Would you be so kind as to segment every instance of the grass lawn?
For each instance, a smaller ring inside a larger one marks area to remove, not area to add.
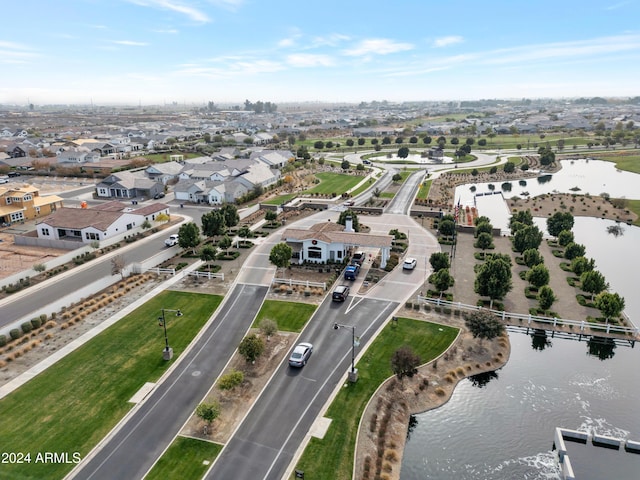
[[[356,196],[363,192],[367,189],[374,183],[373,179],[370,179],[370,180],[357,188],[351,192],[351,196]]]
[[[395,195],[395,193],[391,192],[381,192],[379,196],[381,198],[393,198]]]
[[[374,341],[358,364],[359,378],[357,382],[342,388],[325,415],[333,420],[323,440],[312,438],[295,468],[309,473],[309,478],[321,479],[332,478],[343,479],[351,477],[354,460],[354,452],[358,423],[368,401],[382,382],[392,375],[390,359],[394,351],[407,344],[419,355],[423,362],[427,363],[438,356],[447,349],[457,336],[458,330],[447,326],[399,317],[397,326],[389,323]]]
[[[640,200],[628,200],[628,209],[633,212],[636,213],[639,217],[633,224],[640,227]]]
[[[128,400],[147,382],[155,382],[183,352],[221,302],[222,296],[166,291],[155,297],[0,401],[2,420],[0,424],[0,444],[5,449],[17,452],[64,452],[79,452],[82,458],[112,429],[133,406]],[[18,465],[3,465],[0,471],[0,478],[25,479],[61,478],[73,468],[73,463],[33,463]],[[163,329],[158,327],[158,319],[162,308],[181,309],[183,316],[176,318],[170,313],[166,314],[168,342],[174,350],[174,360],[167,362],[161,358],[164,345]]]
[[[315,175],[321,180],[320,184],[304,192],[307,193],[334,194],[340,194],[345,192],[359,183],[364,178],[359,176],[355,176],[348,174],[343,174],[327,172],[322,172]]]
[[[280,205],[281,203],[289,201],[297,195],[299,195],[295,193],[289,193],[291,194],[287,194],[279,195],[275,197],[262,202],[261,203],[273,205]]]
[[[599,153],[593,156],[601,160],[610,161],[615,163],[617,168],[623,170],[635,173],[640,173],[640,155],[629,155],[621,156],[619,152],[615,153]]]
[[[427,180],[422,183],[419,190],[417,194],[417,198],[420,199],[426,199],[428,196],[429,192],[432,182],[432,180]]]
[[[198,480],[202,478],[223,447],[221,444],[214,443],[191,438],[181,437],[177,437],[167,450],[154,466],[145,478],[145,480]],[[206,460],[210,463],[207,465],[203,464]]]
[[[266,318],[273,320],[277,323],[279,330],[293,332],[301,332],[306,323],[315,311],[318,306],[310,304],[275,300],[266,300],[253,323],[252,327],[257,328],[262,320]]]

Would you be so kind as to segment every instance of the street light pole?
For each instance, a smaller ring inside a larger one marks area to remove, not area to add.
[[[355,326],[342,324],[334,323],[333,328],[336,330],[340,328],[350,328],[352,332],[351,369],[348,376],[350,382],[356,382],[358,378],[358,373],[355,367],[355,348],[356,344],[355,333]]]
[[[167,332],[165,312],[174,312],[175,316],[179,317],[183,315],[180,310],[168,309],[163,308],[161,311],[161,317],[158,318],[159,326],[162,326],[164,330],[165,346],[163,353],[163,359],[169,361],[173,356],[173,349],[169,345]]]

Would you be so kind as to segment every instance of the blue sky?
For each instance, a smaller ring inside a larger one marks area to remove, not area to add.
[[[0,103],[123,103],[147,105],[169,103],[242,103],[245,99],[277,102],[317,101],[326,102],[395,101],[640,95],[640,0],[557,0],[553,1],[399,0],[393,2],[350,0],[297,1],[271,0],[23,0],[3,3],[0,36]]]

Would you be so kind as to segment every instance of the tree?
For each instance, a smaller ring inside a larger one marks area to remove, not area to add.
[[[535,248],[525,250],[522,254],[524,262],[527,267],[531,268],[536,265],[544,263],[544,259],[539,250]]]
[[[249,334],[242,340],[238,348],[238,352],[244,357],[247,363],[254,363],[257,359],[263,352],[265,347],[264,342],[260,337],[255,334]]]
[[[506,173],[513,173],[515,170],[515,164],[512,162],[509,161],[504,164],[503,171]]]
[[[232,204],[225,203],[220,210],[224,219],[225,225],[230,228],[236,226],[239,222],[240,218],[236,206]]]
[[[259,327],[261,331],[268,339],[278,331],[278,327],[275,321],[268,318],[265,318],[260,322]]]
[[[196,411],[196,415],[207,423],[207,427],[210,428],[212,423],[215,419],[219,417],[221,411],[220,406],[218,402],[214,400],[212,403],[202,403],[197,406]]]
[[[411,136],[409,140],[409,143],[413,144],[417,144],[418,142],[418,138],[415,136]]]
[[[398,182],[402,180],[402,175],[400,173],[396,173],[392,176],[392,180],[395,184],[395,182]]]
[[[353,229],[357,232],[360,230],[359,225],[359,221],[358,217],[354,211],[350,209],[341,212],[338,219],[336,223],[341,225],[346,226],[346,219],[351,216],[352,225]]]
[[[277,216],[278,216],[277,212],[272,210],[267,210],[265,214],[265,219],[270,225],[274,224],[272,223],[277,220]]]
[[[591,300],[593,300],[594,296],[607,289],[609,286],[605,278],[599,271],[595,270],[591,270],[583,273],[580,278],[581,285],[581,289],[586,292],[591,294]]]
[[[625,299],[616,293],[602,292],[596,296],[594,303],[595,307],[599,309],[606,318],[606,322],[608,323],[610,318],[619,316],[625,307]]]
[[[512,235],[516,232],[515,231],[525,225],[533,225],[533,217],[530,210],[522,210],[518,211],[512,215],[509,221],[509,225]]]
[[[200,255],[200,259],[204,262],[210,262],[214,260],[215,260],[217,252],[216,253],[216,248],[210,245],[206,245],[201,251]],[[209,270],[210,272],[210,265],[208,265]]]
[[[125,269],[124,271],[125,264],[125,260],[123,255],[117,255],[112,257],[110,261],[111,265],[111,274],[116,275],[120,274],[122,279],[126,278],[125,277]]]
[[[354,140],[352,139],[347,139],[346,141],[346,145],[349,147],[353,147],[354,145]]]
[[[389,136],[385,136],[384,138],[383,136],[382,143],[383,145],[387,145],[391,144],[391,138]]]
[[[555,161],[555,154],[550,147],[540,147],[539,152],[538,150],[539,156],[539,160],[541,165],[546,166],[553,164]]]
[[[212,210],[202,215],[201,219],[202,229],[203,234],[208,237],[212,237],[225,234],[227,230],[227,226],[222,212],[221,210]]]
[[[250,238],[254,238],[254,233],[253,233],[248,225],[243,225],[238,231],[238,236],[239,236],[244,239]]]
[[[558,233],[557,238],[558,242],[560,246],[565,247],[570,243],[574,242],[574,233],[568,230],[563,230]]]
[[[564,257],[569,260],[572,260],[577,257],[584,256],[586,249],[584,245],[571,242],[565,248]]]
[[[545,311],[549,310],[556,299],[555,295],[552,289],[547,285],[545,285],[540,288],[537,297],[539,304],[540,309]]]
[[[483,250],[489,249],[493,247],[493,236],[489,233],[483,232],[478,235],[474,246]]]
[[[522,254],[526,249],[537,248],[541,245],[543,235],[536,225],[526,225],[521,228],[517,229],[512,238],[512,242],[514,250]]]
[[[454,220],[450,219],[444,219],[440,221],[438,226],[438,230],[441,235],[447,236],[451,236],[454,234],[455,230],[455,224]]]
[[[217,383],[217,385],[220,390],[232,390],[236,387],[242,384],[244,380],[244,372],[234,369],[232,369],[229,373],[222,375]]]
[[[437,271],[443,269],[448,269],[450,266],[449,257],[448,253],[442,252],[436,252],[431,254],[429,261],[434,271]]]
[[[366,141],[365,139],[361,137],[362,138],[358,138],[357,142],[359,146],[363,146],[364,145]]]
[[[475,231],[475,235],[477,236],[482,233],[487,233],[491,235],[493,231],[493,227],[491,223],[487,221],[480,221],[476,223]]]
[[[324,142],[320,140],[319,140],[314,143],[314,148],[320,150],[324,148]]]
[[[431,274],[428,279],[429,283],[433,284],[436,290],[440,293],[440,298],[445,290],[454,285],[454,278],[446,267]]]
[[[561,231],[571,231],[574,224],[574,219],[573,215],[569,212],[565,212],[557,211],[552,216],[548,217],[546,222],[547,226],[548,233],[554,237],[558,237]]]
[[[395,141],[396,144],[402,144],[404,142],[404,138],[401,136],[400,136],[396,138]]]
[[[488,296],[491,300],[490,305],[491,309],[493,305],[493,300],[502,298],[511,290],[512,285],[511,261],[509,255],[499,254],[495,254],[478,268],[474,285],[474,291],[481,296]]]
[[[422,140],[425,145],[430,145],[432,141],[432,137],[430,136],[424,136]]]
[[[194,254],[196,253],[196,247],[200,244],[201,240],[199,233],[199,229],[197,225],[192,222],[181,225],[178,232],[178,243],[180,247],[186,249],[191,248]]]
[[[465,323],[467,327],[474,337],[475,338],[486,339],[490,340],[501,335],[504,331],[504,326],[495,315],[487,311],[482,310],[476,311],[467,316]]]
[[[152,226],[148,219],[145,219],[143,223],[142,222],[141,227],[145,230],[149,229]]]
[[[273,264],[278,268],[285,268],[289,265],[292,254],[292,248],[285,243],[282,242],[275,245],[271,249],[269,257],[269,261]]]
[[[538,288],[548,284],[550,279],[550,275],[548,269],[542,264],[535,265],[527,272],[526,277],[527,281],[535,287]]]
[[[397,377],[398,379],[402,380],[405,376],[410,377],[417,373],[417,367],[420,365],[421,361],[420,357],[416,354],[413,351],[410,346],[403,346],[394,352],[391,358],[391,367],[393,372]]]
[[[405,146],[399,148],[397,155],[400,158],[406,159],[409,155],[409,148]]]
[[[575,275],[580,276],[587,271],[593,270],[595,267],[595,261],[592,259],[588,259],[583,256],[578,256],[571,261],[571,267],[570,265],[571,270]]]
[[[225,234],[218,242],[218,247],[223,250],[225,251],[225,256],[227,252],[227,251],[231,246],[232,245],[232,241],[230,237],[229,236]]]
[[[346,159],[341,162],[341,166],[342,170],[346,171],[349,170],[350,166],[350,164]]]

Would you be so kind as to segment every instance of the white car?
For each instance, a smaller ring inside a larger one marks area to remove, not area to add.
[[[167,247],[171,247],[177,245],[178,245],[178,238],[179,238],[178,234],[172,234],[169,238],[165,240],[165,244]]]
[[[402,265],[403,270],[411,270],[415,269],[417,262],[418,261],[414,258],[409,257],[404,260],[403,265],[403,267]]]
[[[9,182],[9,179],[5,177],[0,177],[0,184],[5,184]]]

